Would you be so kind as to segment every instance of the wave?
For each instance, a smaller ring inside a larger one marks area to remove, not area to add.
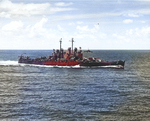
[[[9,60],[5,61],[0,61],[0,65],[18,65],[18,61],[14,61]]]

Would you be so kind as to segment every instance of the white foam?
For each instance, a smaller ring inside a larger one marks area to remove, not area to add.
[[[82,68],[78,65],[74,66],[54,66],[52,67],[61,68]]]
[[[0,65],[18,65],[18,61],[13,61],[10,60],[6,61],[0,61]]]
[[[123,66],[119,65],[110,65],[106,66],[100,66],[103,68],[123,68]]]

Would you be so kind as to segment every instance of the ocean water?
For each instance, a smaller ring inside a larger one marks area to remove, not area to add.
[[[43,66],[24,64],[18,64],[17,60],[19,55],[25,52],[27,56],[36,57],[51,55],[52,51],[50,50],[0,50],[0,120],[5,121],[31,121],[50,121],[54,120],[73,121],[110,121],[114,120],[119,121],[150,121],[150,54],[150,50],[94,50],[91,56],[101,58],[108,61],[115,60],[125,60],[125,69],[105,68],[79,68],[78,66],[74,67],[63,67]]]

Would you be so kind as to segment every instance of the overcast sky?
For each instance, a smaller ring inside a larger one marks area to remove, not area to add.
[[[59,41],[62,37],[62,48],[67,49],[72,43],[68,41],[73,37],[75,41],[74,46],[79,47],[81,46],[84,49],[150,49],[150,0],[0,0],[0,49],[48,49],[59,48]]]

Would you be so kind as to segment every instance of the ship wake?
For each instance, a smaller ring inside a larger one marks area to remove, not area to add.
[[[8,66],[12,66],[11,65],[13,66],[14,65],[19,65],[18,62],[19,61],[14,61],[9,60],[5,61],[0,61],[0,65]]]

